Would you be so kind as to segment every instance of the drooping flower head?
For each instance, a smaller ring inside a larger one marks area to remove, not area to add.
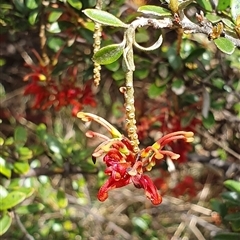
[[[193,141],[193,133],[191,132],[180,131],[171,133],[164,136],[151,146],[148,147],[141,150],[137,153],[134,152],[130,140],[119,132],[119,131],[104,119],[91,113],[79,112],[76,116],[84,121],[91,121],[93,120],[99,123],[108,130],[112,137],[112,139],[104,135],[91,131],[86,132],[86,136],[91,138],[96,137],[100,137],[103,141],[95,150],[92,155],[94,162],[98,157],[103,157],[103,161],[106,165],[105,173],[109,178],[100,189],[98,193],[98,198],[101,202],[107,199],[109,190],[122,187],[132,183],[137,188],[144,188],[146,197],[155,205],[162,203],[162,198],[153,182],[149,176],[144,174],[145,172],[150,171],[157,161],[161,161],[167,156],[174,160],[179,158],[180,155],[174,153],[168,150],[164,150],[164,146],[173,141],[181,139],[189,142]]]

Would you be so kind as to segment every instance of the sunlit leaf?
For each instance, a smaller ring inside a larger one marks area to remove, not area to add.
[[[26,195],[26,198],[30,197],[35,191],[36,190],[32,187],[16,187],[12,189],[23,193]]]
[[[226,9],[228,6],[229,8],[230,2],[230,0],[219,0],[218,2],[217,9],[218,11],[222,11]]]
[[[11,169],[9,164],[7,164],[6,160],[4,158],[0,157],[0,173],[6,177],[9,178],[11,177]]]
[[[22,192],[16,191],[12,191],[14,192],[10,192],[5,198],[1,199],[0,210],[6,210],[11,208],[22,202],[26,197],[26,194]]]
[[[86,16],[97,22],[101,23],[101,24],[109,26],[120,27],[127,28],[128,26],[128,25],[124,23],[119,19],[113,15],[105,11],[100,10],[96,9],[85,9],[83,12]]]
[[[235,49],[235,45],[229,40],[223,37],[218,37],[220,38],[214,39],[214,42],[219,49],[223,52],[227,54],[231,54],[233,53]]]
[[[13,169],[14,172],[18,174],[24,174],[28,172],[30,168],[29,164],[27,163],[29,162],[15,162],[13,165],[14,168]]]
[[[48,21],[52,23],[52,22],[56,22],[62,14],[63,13],[61,9],[56,9],[52,10],[48,17]]]
[[[171,11],[170,11],[167,9],[153,5],[145,5],[143,6],[142,6],[138,8],[138,12],[141,12],[145,14],[150,14],[158,16],[162,16],[162,17],[166,16],[170,16],[172,15]]]
[[[0,236],[1,236],[8,230],[11,225],[12,221],[12,219],[8,214],[7,212],[6,214],[1,217],[0,222]]]
[[[35,11],[31,11],[28,18],[29,23],[32,25],[36,24],[36,22],[38,14],[38,10],[33,10]]]
[[[66,208],[68,204],[68,200],[66,196],[64,191],[61,189],[59,189],[57,193],[57,198],[58,206],[61,208]]]
[[[210,12],[212,11],[212,6],[209,0],[196,0],[199,5],[204,9]]]
[[[124,45],[122,44],[111,44],[113,45],[109,45],[102,48],[97,52],[94,54],[93,59],[93,60],[102,65],[110,64],[116,61],[123,53]]]
[[[38,6],[40,1],[38,0],[25,0],[26,7],[30,9],[36,9]]]
[[[80,10],[82,8],[82,4],[80,0],[67,0],[68,3],[74,8],[78,10]]]
[[[224,182],[224,186],[229,189],[233,191],[235,191],[239,193],[240,193],[240,182],[233,180],[227,180]]]

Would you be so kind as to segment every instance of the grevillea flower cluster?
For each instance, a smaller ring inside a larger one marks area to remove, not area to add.
[[[144,189],[146,197],[155,205],[162,203],[162,198],[156,187],[150,177],[145,172],[149,172],[156,163],[162,161],[167,157],[171,158],[172,160],[176,160],[181,156],[163,147],[176,140],[183,140],[187,142],[193,142],[193,132],[179,131],[170,133],[160,138],[152,145],[142,149],[138,153],[134,152],[133,147],[129,139],[120,133],[120,132],[104,119],[91,113],[79,112],[76,116],[86,122],[95,121],[105,127],[111,135],[111,138],[96,132],[88,131],[85,135],[90,138],[98,137],[102,139],[103,141],[95,150],[92,155],[94,163],[101,156],[106,166],[105,173],[108,177],[108,179],[99,190],[98,194],[98,198],[101,202],[108,198],[108,192],[113,189],[122,187],[127,185],[132,184],[137,188],[141,188]]]
[[[75,67],[68,69],[66,73],[66,77],[60,79],[54,78],[52,73],[56,64],[57,60],[52,61],[51,63],[45,64],[41,58],[35,50],[34,52],[39,61],[39,65],[27,65],[32,69],[32,73],[26,75],[24,78],[25,82],[26,80],[32,81],[26,86],[24,93],[26,95],[34,95],[35,101],[32,107],[36,109],[40,109],[44,110],[52,107],[56,110],[59,110],[64,107],[71,106],[72,108],[72,115],[75,116],[78,112],[82,110],[85,105],[96,106],[96,102],[93,96],[91,85],[91,81],[89,81],[80,87],[77,82],[77,68]],[[53,59],[57,59],[58,55],[57,56]]]

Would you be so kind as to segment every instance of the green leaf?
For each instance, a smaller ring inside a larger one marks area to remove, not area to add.
[[[221,202],[220,201],[215,199],[211,199],[210,201],[211,207],[212,210],[218,212],[221,216],[225,216],[226,215],[228,210],[226,204]]]
[[[83,12],[85,15],[91,19],[104,25],[110,26],[119,27],[127,28],[128,26],[128,25],[124,23],[119,19],[113,15],[105,11],[100,10],[96,9],[85,9]]]
[[[27,198],[31,196],[35,191],[36,190],[32,187],[17,187],[13,188],[13,190],[24,193],[26,197]]]
[[[114,44],[106,46],[102,48],[97,52],[94,54],[93,59],[93,60],[102,65],[110,64],[114,62],[118,59],[119,59],[122,54],[123,54],[124,44],[122,43],[120,44]]]
[[[132,221],[133,225],[134,225],[139,228],[143,231],[146,231],[148,228],[149,227],[148,224],[145,219],[144,219],[140,217],[133,217]]]
[[[38,125],[36,131],[37,136],[42,140],[45,140],[46,133],[46,129],[47,129],[45,124],[42,123]]]
[[[16,9],[21,13],[26,13],[28,10],[27,11],[26,7],[24,3],[24,0],[13,0],[13,3]]]
[[[60,189],[59,191],[58,189],[57,196],[58,206],[61,208],[66,208],[68,204],[68,199],[67,199],[64,191]]]
[[[0,173],[8,178],[12,177],[11,176],[11,170],[10,166],[6,161],[6,160],[1,157],[0,158]]]
[[[105,66],[107,69],[113,72],[115,72],[119,70],[120,66],[120,65],[119,61],[116,61],[112,63]]]
[[[229,8],[230,2],[230,0],[220,0],[218,1],[217,10],[220,11],[224,11],[228,6]]]
[[[213,113],[210,111],[209,110],[207,118],[203,117],[203,123],[204,127],[208,129],[212,127],[215,123],[215,121]]]
[[[216,39],[215,38],[214,42],[219,49],[223,52],[227,54],[231,54],[233,53],[235,49],[235,45],[229,40],[223,37],[220,37]]]
[[[8,230],[11,225],[12,221],[12,219],[8,214],[7,212],[0,220],[0,236],[1,236]]]
[[[13,165],[14,168],[13,171],[18,174],[24,174],[28,172],[30,168],[30,167],[28,163],[29,162],[15,162]]]
[[[209,0],[196,0],[199,5],[204,9],[210,12],[213,10],[212,7],[212,6]]]
[[[164,8],[153,5],[146,5],[139,7],[137,11],[140,12],[144,13],[145,14],[151,14],[153,15],[165,17],[166,16],[170,16],[172,15],[171,11],[168,10]]]
[[[221,194],[222,197],[226,202],[227,203],[235,205],[240,206],[240,194],[236,192],[225,192]]]
[[[235,233],[228,232],[224,233],[217,233],[217,235],[213,237],[213,240],[239,240],[239,233]]]
[[[140,69],[136,69],[134,73],[134,76],[139,79],[141,80],[146,78],[149,74],[149,68],[144,68],[144,67]]]
[[[224,182],[224,186],[232,191],[234,191],[240,193],[240,182],[233,180],[227,180]]]
[[[12,137],[10,137],[6,139],[4,145],[8,146],[13,145],[14,141],[14,138]]]
[[[74,8],[78,10],[80,10],[82,8],[82,4],[81,1],[77,0],[67,0],[68,3]]]
[[[60,33],[61,31],[61,29],[58,22],[54,22],[49,26],[48,31],[52,33]]]
[[[55,9],[53,10],[52,10],[48,17],[48,21],[52,23],[57,21],[62,14],[64,12],[60,9]]]
[[[48,47],[54,51],[55,52],[59,51],[64,44],[65,43],[61,38],[57,37],[49,37],[47,41]]]
[[[17,149],[18,155],[19,153],[18,158],[18,160],[21,161],[26,161],[30,160],[33,156],[33,154],[32,150],[28,149],[30,148],[24,147],[20,147],[22,148]]]
[[[121,69],[119,69],[119,70],[113,73],[112,76],[115,81],[119,81],[124,79],[125,78],[125,74],[123,70]]]
[[[208,13],[207,12],[206,17],[209,21],[213,23],[217,23],[223,19],[221,17],[216,15],[212,13]]]
[[[153,84],[151,84],[148,90],[148,95],[150,98],[154,98],[162,94],[166,89],[166,85],[161,86],[157,86],[154,82]]]
[[[221,18],[221,21],[227,26],[232,29],[234,29],[235,26],[233,22],[226,18]]]
[[[36,24],[36,22],[38,14],[38,8],[37,10],[31,11],[28,18],[29,23],[32,25]]]
[[[238,213],[228,214],[224,217],[225,220],[230,221],[239,221],[240,223],[240,212],[236,212]]]
[[[20,126],[19,126],[15,129],[14,134],[14,138],[15,144],[17,147],[21,147],[24,146],[27,140],[27,132],[25,128]]]
[[[239,14],[240,16],[240,1],[238,0],[231,0],[231,6],[230,4],[231,10],[231,12],[233,20],[236,21],[238,16]]]
[[[10,192],[5,198],[1,199],[0,210],[3,211],[1,210],[6,210],[11,208],[22,202],[26,197],[26,194],[22,192],[16,191],[12,191],[14,192]]]
[[[38,0],[25,0],[26,7],[29,9],[34,9],[38,8],[39,2]]]
[[[16,212],[19,214],[33,214],[39,212],[43,210],[45,206],[44,205],[40,203],[35,203],[37,204],[29,204],[25,206],[21,206],[16,209]]]
[[[170,47],[167,52],[168,61],[171,67],[175,70],[181,69],[183,67],[183,63],[181,58],[180,57],[176,52],[176,51],[177,50],[172,47]]]

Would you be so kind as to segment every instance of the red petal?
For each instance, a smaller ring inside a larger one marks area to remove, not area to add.
[[[133,177],[132,176],[132,180],[135,186],[138,187],[142,188],[145,190],[145,194],[148,199],[150,199],[153,204],[156,205],[160,204],[162,202],[162,198],[153,182],[150,177],[149,177],[146,175],[137,175]]]
[[[127,177],[120,179],[122,180],[116,181],[111,177],[107,180],[107,181],[100,189],[98,193],[98,199],[101,201],[105,201],[108,197],[108,191],[115,188],[119,188],[127,185],[130,183],[130,176],[125,176]]]

